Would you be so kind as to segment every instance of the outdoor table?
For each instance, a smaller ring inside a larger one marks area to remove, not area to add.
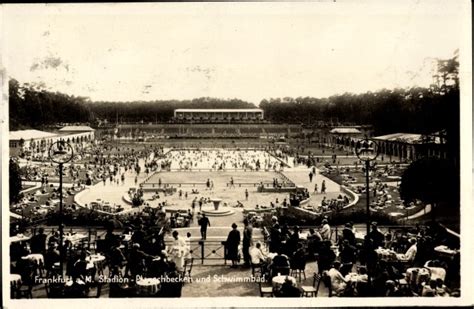
[[[136,281],[137,287],[137,293],[144,296],[153,295],[157,293],[160,289],[160,281],[156,278],[140,278],[140,279]]]
[[[74,283],[74,281],[71,279],[68,280],[64,283],[65,287],[71,287]],[[85,285],[85,282],[79,278],[77,278],[75,282],[75,283],[79,284],[80,285]]]
[[[299,233],[298,238],[299,236],[299,240],[307,240],[309,233]]]
[[[421,284],[421,282],[429,279],[431,275],[429,269],[425,268],[420,268],[415,267],[411,268],[406,269],[406,280],[409,284],[413,283],[417,286]],[[416,277],[413,276],[416,271]]]
[[[19,288],[22,282],[21,277],[21,275],[17,274],[10,274],[10,284],[11,288],[15,289]]]
[[[448,256],[453,256],[457,254],[458,252],[458,250],[449,249],[448,247],[444,245],[441,245],[434,248],[434,250],[438,253]]]
[[[275,289],[279,289],[287,279],[291,280],[292,284],[295,286],[297,285],[295,277],[283,275],[279,275],[272,278],[272,287]]]
[[[44,265],[44,258],[42,254],[29,254],[29,255],[22,257],[22,259],[31,261],[37,265]]]
[[[399,260],[395,251],[387,249],[379,248],[375,250],[375,251],[380,259],[384,261],[397,261]]]
[[[398,260],[399,261],[405,263],[411,262],[410,261],[410,260],[406,258],[405,254],[401,253],[397,253],[396,256]]]
[[[88,263],[87,265],[87,269],[95,268],[100,271],[103,269],[103,264],[106,258],[103,255],[99,254],[93,254],[85,258]]]
[[[358,282],[367,282],[368,280],[368,279],[367,275],[361,275],[357,273],[355,273],[351,272],[353,273],[349,273],[345,276],[345,280],[350,284],[354,286],[357,285]]]
[[[22,234],[18,234],[15,236],[10,237],[10,243],[26,241],[31,239],[31,236],[26,236]]]
[[[68,235],[64,236],[64,237],[65,240],[69,240],[72,244],[74,244],[78,242],[83,239],[87,238],[87,236],[86,234],[82,234],[78,233],[79,234]]]
[[[345,280],[348,281],[352,282],[353,283],[357,282],[359,278],[359,274],[357,273],[356,273],[350,272],[352,273],[348,273],[345,277]]]
[[[444,268],[440,267],[425,267],[429,269],[431,274],[430,278],[431,280],[442,279],[444,282],[446,275],[446,271]]]
[[[355,232],[354,235],[355,235],[355,239],[358,240],[363,241],[365,237],[365,234],[361,232]]]

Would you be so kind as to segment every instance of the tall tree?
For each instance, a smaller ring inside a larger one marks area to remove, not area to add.
[[[459,207],[458,198],[460,190],[456,179],[460,177],[453,162],[445,159],[433,158],[423,158],[412,163],[404,172],[401,179],[400,190],[400,195],[406,205],[417,200],[419,200],[426,204],[431,204],[432,208],[432,218],[434,219],[436,216],[437,207],[441,205],[450,205],[450,207]]]
[[[10,159],[9,164],[9,191],[10,203],[17,203],[21,198],[21,194],[20,192],[22,188],[20,173],[20,168],[17,162],[12,159]]]

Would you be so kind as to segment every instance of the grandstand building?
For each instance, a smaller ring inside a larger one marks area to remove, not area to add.
[[[119,139],[132,139],[145,140],[149,141],[154,139],[171,138],[227,138],[278,139],[297,136],[301,134],[302,130],[301,125],[291,124],[276,124],[263,120],[264,114],[263,109],[176,109],[174,112],[174,121],[166,124],[121,124],[117,126],[114,138]]]
[[[260,121],[264,119],[264,111],[261,109],[176,109],[174,112],[174,120],[180,122],[204,122],[206,123],[213,122],[217,123],[222,122],[256,122]]]

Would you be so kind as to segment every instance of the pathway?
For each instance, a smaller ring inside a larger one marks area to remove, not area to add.
[[[425,215],[431,212],[431,204],[428,204],[422,209],[416,213],[408,217],[409,220],[415,219]]]

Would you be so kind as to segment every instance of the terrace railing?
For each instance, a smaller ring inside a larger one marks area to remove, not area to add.
[[[225,265],[227,264],[226,253],[226,241],[216,240],[192,240],[190,243],[190,252],[195,261],[200,260],[202,265],[218,265],[222,263]],[[171,246],[172,241],[168,239],[165,243],[167,247]],[[243,258],[242,253],[240,253],[241,259]]]

